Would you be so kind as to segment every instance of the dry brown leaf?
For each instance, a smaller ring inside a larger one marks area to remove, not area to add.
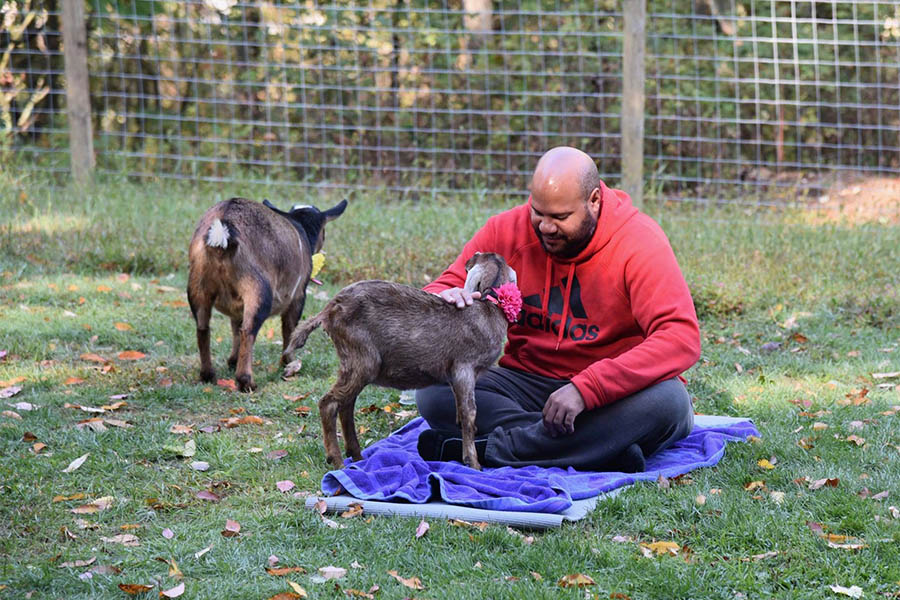
[[[275,595],[269,598],[268,600],[296,600],[302,597],[294,592],[283,592]]]
[[[292,581],[287,581],[288,585],[292,588],[299,598],[308,598],[308,594],[304,588],[298,584]]]
[[[348,505],[348,510],[341,513],[341,518],[352,518],[363,514],[363,504],[354,502]]]
[[[126,331],[133,330],[133,328],[130,324],[123,322],[116,322],[114,325],[115,329],[119,331]]]
[[[408,578],[401,577],[396,570],[388,570],[387,573],[404,586],[416,590],[424,590],[425,588],[420,579],[416,576]]]
[[[139,539],[134,534],[119,534],[111,537],[105,537],[101,536],[101,540],[108,543],[116,543],[131,547],[135,547],[140,545]]]
[[[681,548],[676,542],[658,541],[649,543],[643,542],[640,545],[642,552],[646,557],[667,555],[676,556]]]
[[[753,491],[757,489],[765,489],[765,481],[758,480],[756,481],[752,481],[744,485],[744,489],[748,491]]]
[[[227,537],[235,537],[239,535],[241,527],[238,522],[227,518],[225,528],[221,533],[222,536]]]
[[[739,559],[743,562],[755,561],[762,560],[774,557],[779,555],[783,552],[779,551],[772,551],[764,553],[753,555],[749,557]]]
[[[97,354],[93,353],[82,353],[79,358],[82,360],[104,364],[109,363],[109,360]]]
[[[91,557],[90,559],[82,560],[71,561],[65,562],[60,564],[59,567],[64,568],[78,568],[91,565],[96,561],[96,557]]]
[[[153,589],[153,586],[140,584],[125,584],[121,583],[117,585],[121,590],[131,595],[135,595],[144,593]]]
[[[275,576],[283,576],[287,575],[291,573],[297,573],[304,574],[307,572],[305,568],[298,566],[291,566],[293,567],[288,567],[266,568],[266,572],[270,575]]]
[[[240,417],[231,417],[223,419],[219,419],[222,425],[227,428],[231,428],[246,424],[256,424],[260,425],[264,424],[264,420],[260,417],[251,415]]]
[[[839,484],[839,478],[823,478],[812,482],[808,485],[810,490],[815,490],[825,486],[832,487],[837,487]]]
[[[32,450],[35,454],[39,454],[43,449],[47,447],[47,444],[40,442],[38,442],[34,444],[33,443]]]
[[[770,470],[775,469],[775,466],[767,459],[761,459],[757,461],[757,465],[761,468],[763,469]]]
[[[202,490],[195,495],[198,499],[207,500],[217,502],[221,500],[219,496],[212,492],[207,490]]]
[[[127,406],[127,402],[120,400],[108,405],[102,405],[101,408],[106,411],[115,411],[126,406]]]
[[[557,585],[564,588],[575,587],[581,588],[589,586],[596,585],[595,581],[589,576],[579,573],[577,574],[569,574],[562,577],[557,581]]]
[[[64,385],[76,385],[84,383],[85,381],[84,379],[72,376],[70,376],[64,381]]]
[[[58,502],[74,500],[80,500],[84,498],[86,494],[78,492],[69,496],[55,495],[51,501],[55,503]]]
[[[137,351],[123,351],[118,354],[117,357],[120,360],[125,360],[129,361],[138,360],[145,358],[147,354]]]
[[[866,441],[864,438],[855,435],[851,435],[846,438],[846,441],[850,442],[854,444],[859,447],[865,445]]]
[[[318,570],[318,574],[326,580],[343,578],[347,573],[347,569],[341,567],[329,566],[324,567],[320,567]]]
[[[234,379],[218,379],[217,382],[217,386],[225,388],[233,391],[237,391],[237,385]]]

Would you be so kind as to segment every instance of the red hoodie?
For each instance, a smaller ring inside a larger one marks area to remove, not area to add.
[[[423,289],[435,293],[465,284],[465,262],[476,252],[495,252],[503,255],[517,274],[524,305],[517,323],[509,325],[507,344],[499,365],[558,379],[570,379],[583,396],[587,410],[603,406],[682,373],[698,360],[700,351],[699,329],[692,298],[665,233],[654,220],[635,209],[626,193],[601,184],[602,202],[598,226],[585,250],[570,259],[555,258],[544,251],[530,221],[530,201],[490,218],[465,246],[459,257],[441,276]]]

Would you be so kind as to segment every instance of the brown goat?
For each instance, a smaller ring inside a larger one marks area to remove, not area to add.
[[[283,342],[287,343],[302,313],[312,266],[311,256],[322,248],[325,223],[341,215],[346,207],[346,200],[324,212],[310,206],[296,207],[289,212],[280,211],[265,200],[263,204],[241,198],[233,198],[216,204],[203,215],[192,237],[189,248],[190,267],[187,294],[197,328],[197,339],[201,362],[200,377],[205,383],[216,380],[210,353],[209,326],[213,306],[230,318],[233,337],[228,366],[236,369],[236,384],[241,391],[248,392],[256,388],[252,375],[252,350],[259,328],[270,315],[281,315]]]
[[[475,469],[480,469],[474,443],[475,415],[474,385],[479,374],[494,364],[500,354],[509,323],[502,309],[489,301],[478,301],[462,310],[436,295],[409,286],[371,279],[352,284],[339,291],[319,314],[299,324],[283,352],[286,359],[296,348],[304,346],[309,334],[321,325],[333,342],[340,362],[337,382],[318,402],[326,455],[329,462],[339,468],[342,464],[336,433],[336,420],[339,414],[347,455],[357,461],[362,459],[354,421],[354,406],[358,395],[368,383],[401,389],[419,388],[438,383],[449,382],[456,401],[457,419],[462,431],[464,462]],[[465,290],[481,292],[483,297],[494,288],[516,279],[516,274],[499,254],[477,253],[466,263],[468,273]]]

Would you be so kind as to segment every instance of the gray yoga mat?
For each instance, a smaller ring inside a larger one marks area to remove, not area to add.
[[[438,501],[422,504],[361,500],[348,495],[328,497],[308,497],[305,502],[306,508],[313,508],[320,499],[326,503],[326,512],[332,513],[347,511],[351,504],[362,504],[364,514],[377,515],[391,515],[403,517],[458,519],[471,522],[484,522],[501,524],[526,529],[544,529],[558,527],[564,522],[580,520],[593,510],[601,499],[614,496],[626,488],[620,487],[591,498],[574,501],[571,507],[560,513],[517,512],[480,509],[450,504]],[[729,424],[749,420],[745,418],[703,415],[696,415],[694,424],[706,427]]]

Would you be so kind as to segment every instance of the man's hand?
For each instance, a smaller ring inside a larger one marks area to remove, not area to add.
[[[468,292],[467,290],[460,288],[451,288],[442,291],[438,295],[447,302],[455,305],[459,308],[463,308],[466,306],[471,306],[474,300],[481,298],[481,292]]]
[[[582,395],[574,385],[570,383],[560,388],[550,395],[543,409],[543,424],[553,438],[563,434],[574,434],[574,423],[576,416],[585,410],[585,405]]]

